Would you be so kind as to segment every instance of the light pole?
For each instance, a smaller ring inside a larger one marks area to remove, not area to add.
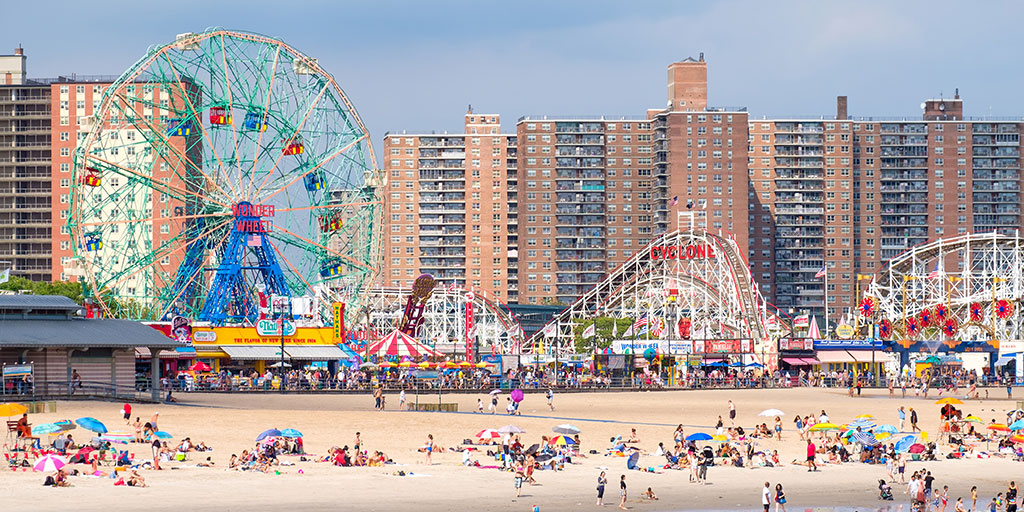
[[[993,299],[992,306],[993,310],[992,315],[992,331],[993,341],[998,341],[996,337],[996,319],[997,315],[996,294],[996,284],[998,283],[1007,281],[1007,279],[998,277],[993,277],[992,280],[993,285],[992,288]]]

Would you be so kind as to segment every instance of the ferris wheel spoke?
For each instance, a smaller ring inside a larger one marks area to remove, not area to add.
[[[335,152],[307,171],[297,176],[289,182],[268,195],[260,199],[259,202],[267,202],[279,193],[305,178],[307,175],[311,174],[338,156],[349,150],[363,140],[368,138],[368,134],[364,134]],[[260,190],[257,190],[257,195],[262,189],[262,184]]]
[[[279,63],[282,46],[278,44],[270,75],[264,107],[261,113],[263,117],[259,122],[265,122],[269,109],[272,97],[274,84],[277,72],[277,68]],[[255,170],[257,167],[261,151],[260,151],[264,130],[260,130],[254,147],[255,153],[252,169]],[[251,172],[250,177],[248,191],[252,190],[255,178],[255,173]],[[241,187],[241,168],[239,168],[239,184]]]
[[[230,210],[231,206],[196,192],[177,188],[169,184],[153,180],[151,176],[144,175],[136,171],[89,153],[88,158],[97,161],[115,168],[136,177],[140,178],[146,182],[156,191],[169,193],[179,199],[184,200],[191,196],[198,198],[223,207]],[[158,190],[156,186],[158,182],[160,186],[167,190]]]
[[[168,240],[155,250],[147,257],[136,262],[135,269],[129,273],[125,273],[133,267],[128,267],[122,271],[120,279],[112,284],[106,285],[111,288],[115,288],[140,272],[149,268],[162,257],[173,255],[184,250],[188,247],[187,243],[172,244],[180,241],[186,236],[186,232],[181,232],[176,236]],[[208,236],[218,229],[228,224],[233,219],[228,219],[209,228],[199,235],[195,237],[196,240],[204,238]],[[227,231],[221,238],[222,240],[228,236]],[[116,273],[113,277],[119,277]]]
[[[316,292],[308,282],[302,275],[291,263],[270,239],[270,236],[267,239],[273,249],[278,255],[279,258],[286,263],[286,264],[292,271],[303,283],[309,291],[316,295]]]
[[[288,212],[292,212],[307,211],[323,209],[343,209],[347,207],[358,207],[376,205],[382,205],[382,201],[367,201],[365,202],[333,203],[325,205],[317,205],[306,207],[294,207],[278,208],[274,210],[279,213]]]
[[[120,220],[114,221],[91,222],[76,224],[81,227],[98,227],[114,225],[129,224],[140,222],[155,221],[174,221],[183,220],[204,218],[223,217],[230,214],[226,212],[222,213],[199,214],[189,215],[184,215],[158,218],[154,217],[148,218]]]
[[[166,54],[164,56],[167,61],[174,76],[176,84],[194,119],[196,124],[201,132],[220,168],[217,175],[221,175],[221,170],[227,169],[219,155],[207,129],[203,125],[201,116],[198,113],[188,93],[182,84],[180,76],[176,67]],[[218,188],[220,186],[215,184]],[[228,183],[230,187],[230,181]]]
[[[234,103],[233,98],[231,82],[229,78],[227,62],[227,58],[224,35],[221,35],[220,40],[221,42],[222,58],[225,85],[228,98],[229,110],[228,108],[229,115],[233,114],[233,107]],[[237,129],[233,127],[231,129],[234,145],[234,157],[237,161],[239,157],[239,149]],[[237,165],[240,173],[241,165]],[[229,172],[229,170],[225,168],[225,172]],[[239,180],[241,179],[239,175]]]
[[[307,244],[321,249],[357,267],[359,267],[372,272],[377,272],[377,268],[356,260],[347,255],[343,254],[332,249],[295,233],[285,228],[279,226],[275,226],[276,232],[283,232]]]
[[[320,99],[332,83],[328,80],[314,99],[291,135],[285,140],[294,140],[296,136],[300,133],[302,129],[309,117],[315,109]],[[258,188],[247,196],[251,199],[259,196],[268,179],[273,175],[285,153],[281,152],[276,158],[273,165],[269,170]]]
[[[177,293],[171,300],[167,301],[164,308],[156,318],[162,319],[180,298],[185,291],[189,289],[199,275],[200,275],[207,269],[202,265],[198,265],[196,269],[189,278],[185,285]]]
[[[154,124],[143,117],[140,118],[136,116],[136,119],[141,119],[150,133],[155,135],[161,143],[163,148],[166,148],[174,154],[180,161],[185,163],[186,167],[190,167],[201,174],[207,182],[211,184],[226,197],[231,197],[218,183],[190,158],[185,155],[174,145],[171,142]],[[128,101],[123,95],[119,95],[123,100]],[[229,186],[231,185],[230,180],[226,180]],[[156,158],[153,160],[155,165]]]

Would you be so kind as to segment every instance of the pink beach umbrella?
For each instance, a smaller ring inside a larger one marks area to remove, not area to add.
[[[39,459],[33,467],[34,471],[47,472],[54,472],[64,467],[67,463],[63,457],[57,455],[49,454]]]
[[[520,402],[524,399],[524,395],[522,390],[520,389],[515,389],[510,392],[510,396],[513,401],[516,402]]]

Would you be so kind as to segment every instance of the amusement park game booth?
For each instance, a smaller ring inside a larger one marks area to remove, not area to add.
[[[817,362],[813,367],[813,371],[840,372],[853,371],[854,375],[866,375],[869,371],[877,383],[878,376],[884,373],[884,366],[890,359],[890,354],[883,351],[883,345],[881,340],[856,339],[835,339],[831,340],[814,340],[813,344],[816,355]]]

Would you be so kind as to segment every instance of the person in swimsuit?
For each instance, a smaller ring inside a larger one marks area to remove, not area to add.
[[[597,486],[597,506],[603,506],[603,496],[607,482],[606,474],[603,470],[598,477]]]
[[[425,446],[425,465],[432,465],[432,455],[433,447],[434,443],[432,434],[428,434],[428,438],[427,442]]]

